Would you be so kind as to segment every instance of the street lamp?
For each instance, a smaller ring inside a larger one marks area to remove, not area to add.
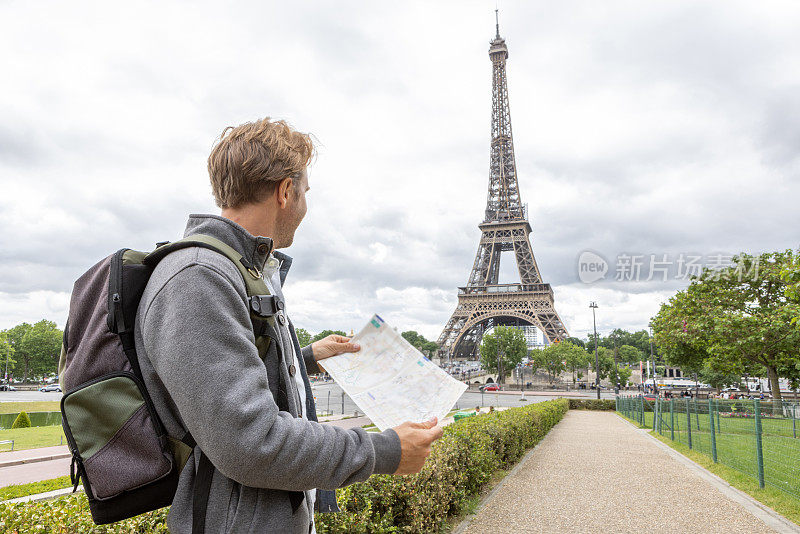
[[[598,340],[596,326],[596,319],[595,310],[599,307],[595,301],[591,301],[589,306],[592,310],[593,314],[594,338],[595,338],[595,361],[596,381],[596,385],[597,399],[600,400],[600,389],[599,368],[598,345]]]

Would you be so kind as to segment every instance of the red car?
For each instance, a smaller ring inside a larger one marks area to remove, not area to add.
[[[501,389],[500,388],[497,384],[493,383],[494,384],[489,384],[481,387],[480,390],[483,392],[494,391],[498,391]]]

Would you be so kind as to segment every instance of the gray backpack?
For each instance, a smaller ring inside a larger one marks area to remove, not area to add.
[[[257,269],[231,247],[211,236],[193,235],[170,244],[161,244],[151,253],[122,249],[96,264],[74,283],[59,365],[60,384],[64,394],[61,402],[62,422],[72,456],[70,473],[75,490],[82,479],[94,522],[100,524],[114,522],[171,504],[182,468],[196,445],[190,434],[178,437],[169,436],[157,414],[143,382],[134,342],[135,317],[142,294],[154,268],[168,253],[187,247],[205,247],[225,255],[238,267],[246,283],[255,335],[260,355],[266,358],[268,345],[276,338],[273,316],[283,303],[271,296]],[[195,533],[204,531],[205,511],[213,468],[205,455],[201,454],[195,489]],[[279,405],[286,404],[286,399],[276,399]]]

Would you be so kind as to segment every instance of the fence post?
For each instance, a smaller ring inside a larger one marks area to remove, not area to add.
[[[717,456],[716,437],[713,405],[714,401],[710,398],[708,401],[709,408],[710,428],[711,442],[712,458],[715,464],[717,462]]]
[[[699,413],[697,399],[694,399],[693,402],[694,412],[695,410],[696,422],[697,430],[700,431]]]
[[[756,451],[757,455],[758,473],[759,487],[763,489],[765,487],[762,442],[762,429],[760,409],[760,403],[758,399],[754,400],[755,417]]]
[[[653,419],[653,425],[652,429],[654,433],[656,430],[656,422],[658,415],[658,413],[659,403],[657,395],[654,402],[653,411],[654,416]]]
[[[688,445],[691,450],[692,448],[691,417],[690,406],[690,402],[689,398],[686,398],[686,413],[687,419],[688,441]]]
[[[670,419],[671,421],[670,425],[671,435],[671,440],[674,441],[675,439],[675,429],[674,406],[674,399],[670,399]]]
[[[719,400],[715,400],[715,408],[717,424],[717,432],[721,432],[720,418],[719,411]]]
[[[662,413],[663,409],[662,404],[657,396],[658,414],[658,428],[657,430],[660,436],[662,433]]]
[[[793,402],[792,407],[792,418],[793,434],[793,438],[797,439],[796,424],[796,416],[795,412],[797,404]]]

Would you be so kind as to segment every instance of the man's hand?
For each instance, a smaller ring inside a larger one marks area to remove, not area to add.
[[[360,346],[354,343],[350,343],[350,338],[333,334],[322,339],[312,343],[312,348],[314,359],[318,362],[323,359],[345,353],[353,353],[360,350]]]
[[[443,428],[437,425],[438,421],[435,417],[428,421],[423,423],[406,422],[393,429],[398,434],[401,444],[401,459],[395,474],[401,475],[418,473],[422,468],[431,450],[432,443],[443,435]]]

